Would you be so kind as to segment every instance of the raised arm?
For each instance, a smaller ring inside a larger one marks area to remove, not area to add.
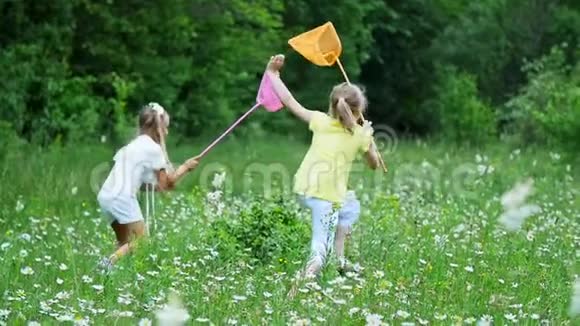
[[[284,63],[284,55],[279,54],[275,56],[271,57],[267,67],[266,72],[270,78],[275,92],[286,107],[297,117],[305,122],[309,123],[312,115],[312,111],[305,108],[294,98],[280,77],[280,71]]]

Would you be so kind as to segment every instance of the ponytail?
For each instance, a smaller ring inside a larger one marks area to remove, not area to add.
[[[154,112],[154,116],[157,134],[159,138],[159,143],[162,149],[164,157],[169,168],[170,162],[167,151],[166,147],[165,138],[165,134],[163,130],[163,126],[165,123],[164,117],[167,117],[167,114],[164,108],[160,105],[156,103],[150,103],[149,106]]]
[[[159,137],[159,142],[163,152],[166,162],[168,163],[170,162],[168,156],[166,148],[165,137],[162,127],[162,125],[164,122],[161,114],[157,113],[155,116],[157,128],[157,132]]]
[[[346,101],[344,97],[339,97],[336,104],[336,111],[338,115],[339,120],[345,129],[352,133],[356,122],[352,112],[350,106]]]

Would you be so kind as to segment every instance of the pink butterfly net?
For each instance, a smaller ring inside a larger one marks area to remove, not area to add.
[[[258,107],[263,106],[268,112],[275,112],[282,109],[283,105],[273,88],[272,82],[267,74],[264,74],[259,87],[255,105],[246,112],[231,125],[224,132],[202,151],[199,157],[203,157],[213,148],[238,125],[248,116],[255,111]]]

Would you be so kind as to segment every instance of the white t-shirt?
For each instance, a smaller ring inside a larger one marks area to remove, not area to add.
[[[161,146],[157,143],[148,135],[141,135],[119,150],[114,157],[115,164],[100,191],[99,197],[111,198],[121,196],[128,196],[135,197],[140,188],[143,183],[157,184],[156,171],[167,168],[167,163]]]

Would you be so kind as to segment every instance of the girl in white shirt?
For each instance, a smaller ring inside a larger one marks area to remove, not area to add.
[[[104,215],[108,217],[117,240],[117,250],[108,258],[103,259],[101,267],[109,268],[130,251],[135,240],[143,236],[147,230],[137,198],[137,193],[143,184],[154,184],[157,191],[164,191],[171,190],[179,179],[198,165],[198,157],[190,158],[175,170],[171,168],[165,146],[165,138],[168,133],[169,121],[169,114],[158,103],[150,103],[141,110],[139,117],[139,135],[133,140],[118,151],[114,157],[114,165],[98,195],[98,201]]]

